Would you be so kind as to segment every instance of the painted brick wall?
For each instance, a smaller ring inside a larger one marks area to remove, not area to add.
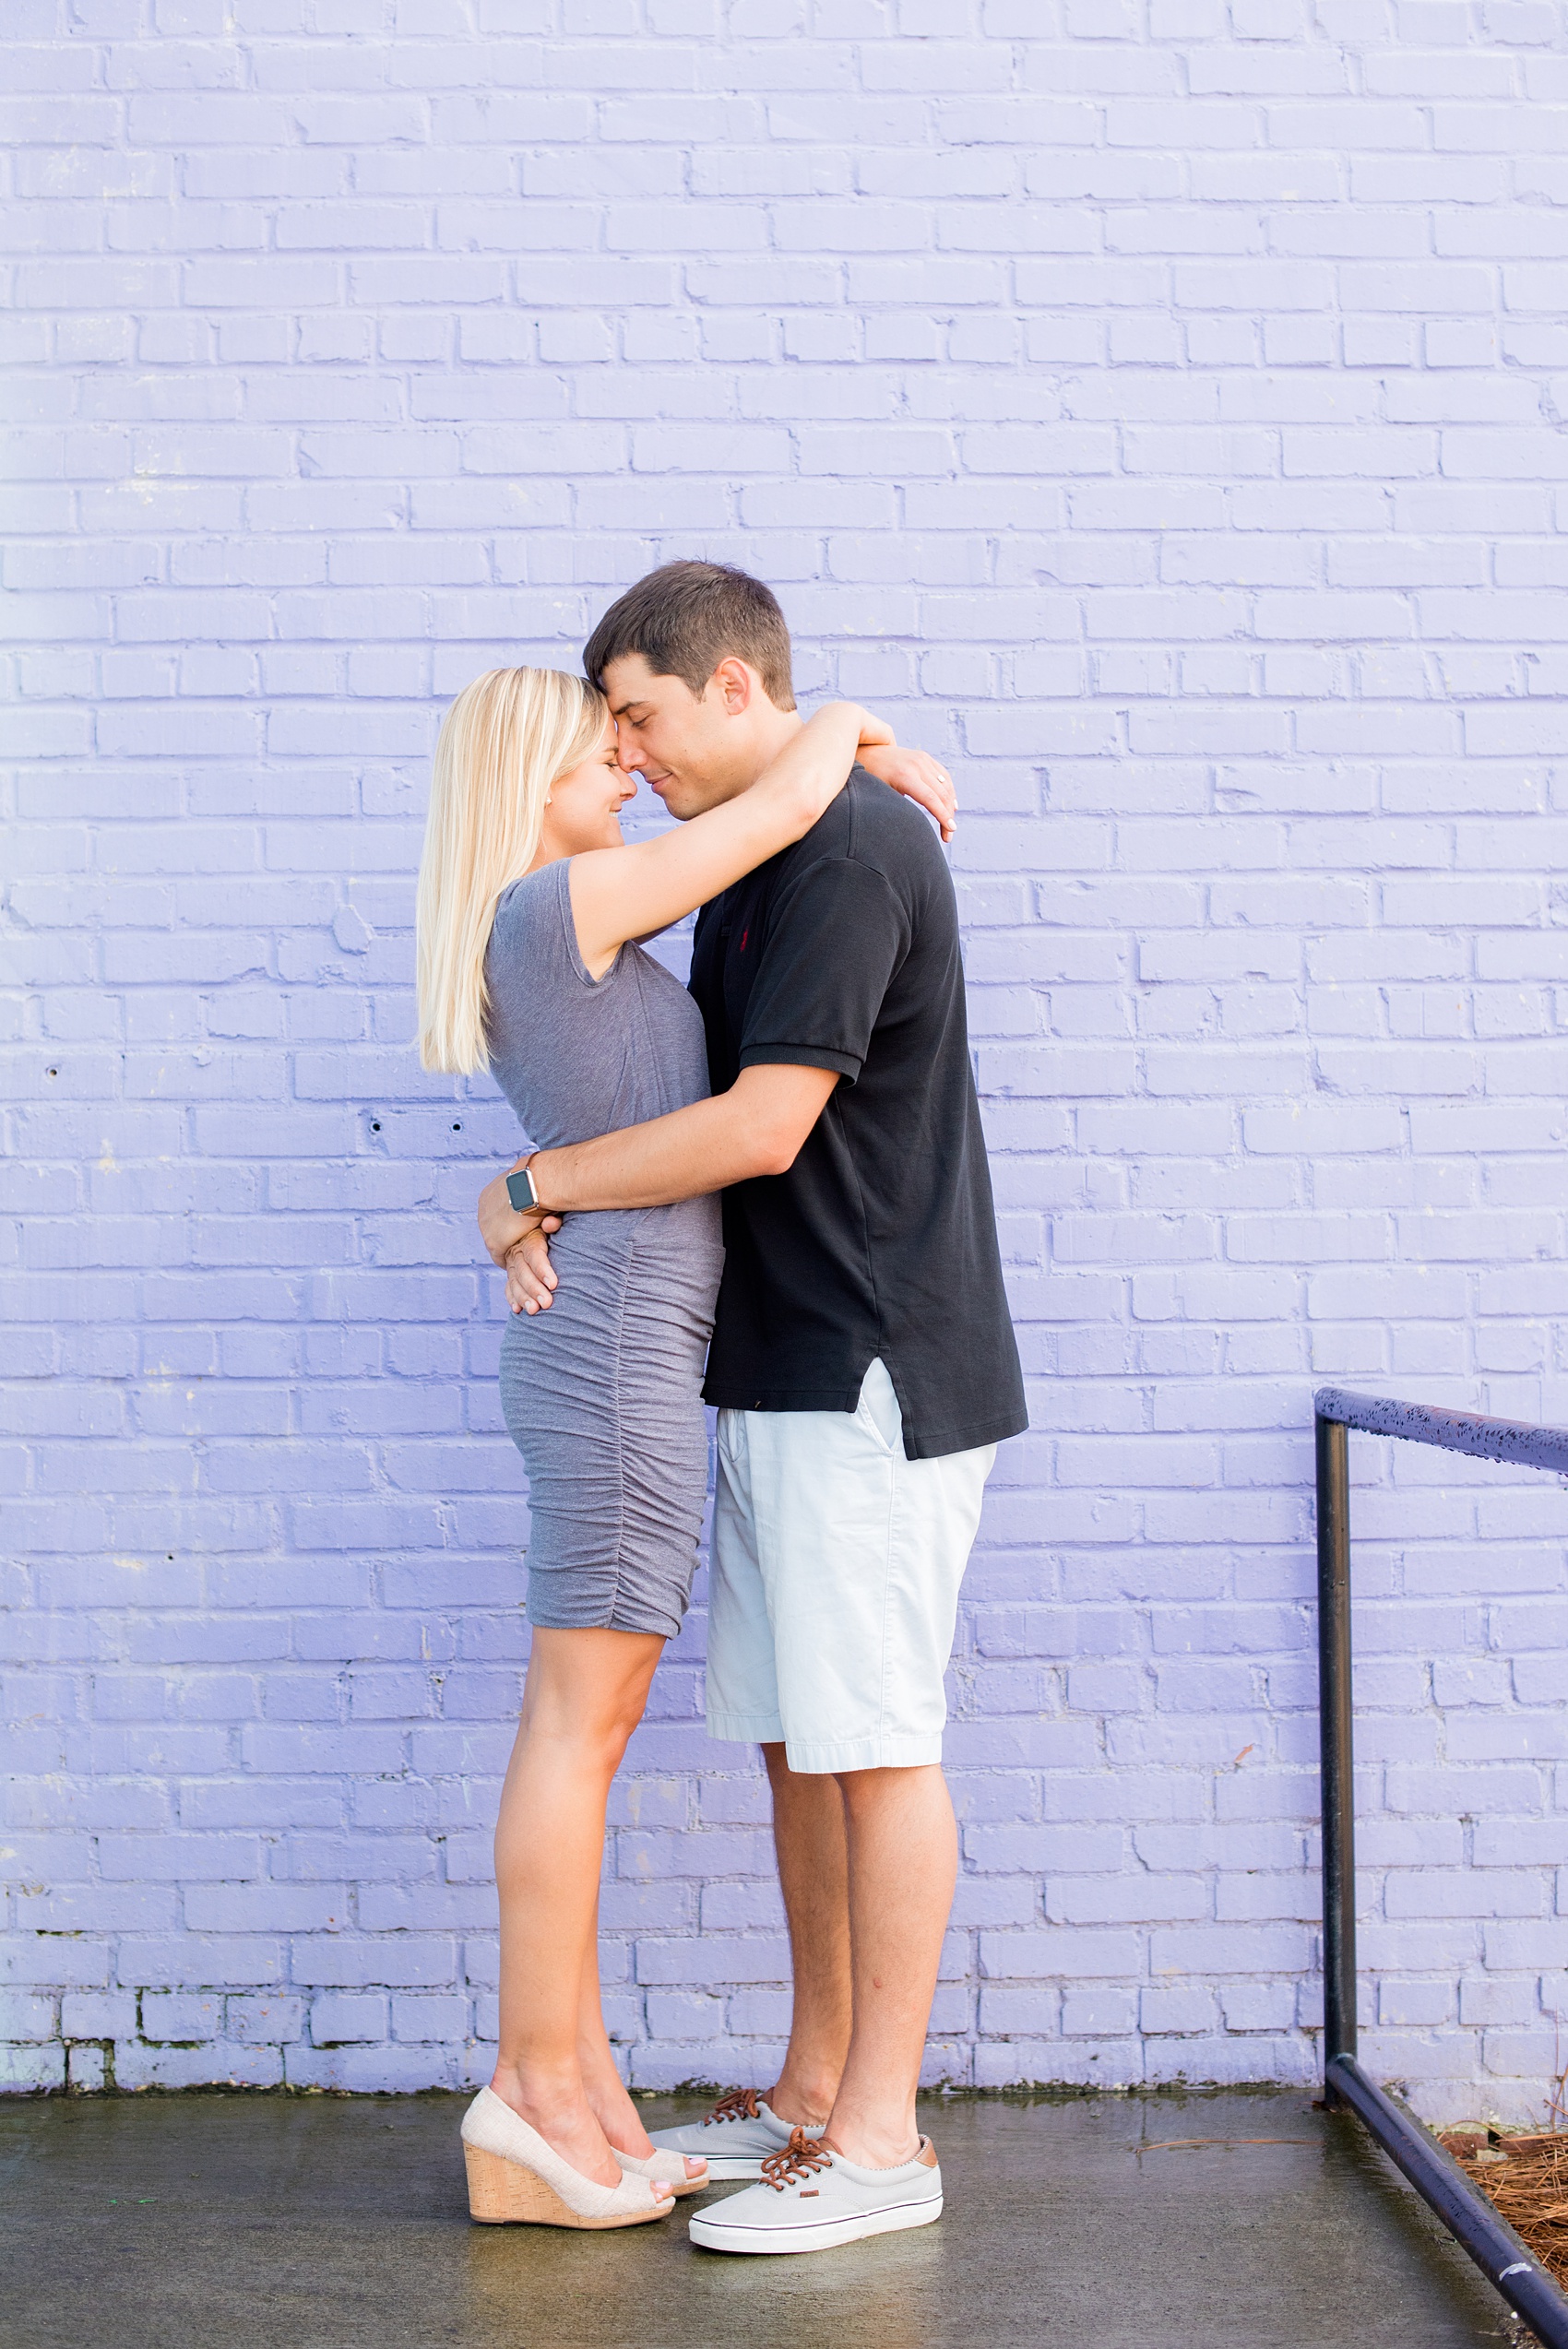
[[[494,2014],[488,1837],[523,1669],[524,1491],[494,1402],[499,1289],[476,1259],[471,1199],[515,1137],[492,1089],[422,1080],[410,1050],[411,878],[438,710],[483,665],[565,661],[613,591],[670,553],[716,552],[775,580],[798,634],[803,686],[869,697],[957,767],[973,1025],[1036,1430],[999,1466],[961,1630],[951,1749],[965,1856],[930,2073],[976,2083],[1308,2078],[1317,2022],[1308,1394],[1323,1375],[1526,1416],[1566,1417],[1562,1034],[1567,1003],[1568,25],[1556,0],[11,0],[1,109],[16,451],[2,515],[11,626],[6,877],[6,1744],[4,2064],[11,2084],[242,2082],[410,2088],[482,2074]],[[1430,2111],[1528,2113],[1568,2051],[1568,1591],[1559,1486],[1357,1441],[1367,2051]],[[699,1732],[700,1612],[669,1660],[617,1806],[603,1904],[611,2011],[636,2082],[769,2078],[787,2003],[759,1778]]]

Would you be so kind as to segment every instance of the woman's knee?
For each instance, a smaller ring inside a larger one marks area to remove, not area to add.
[[[597,1785],[600,1797],[605,1796],[624,1755],[632,1726],[620,1719],[600,1715],[572,1717],[550,1707],[525,1707],[514,1755],[514,1767],[531,1774],[542,1772],[551,1784],[569,1787],[585,1796]]]
[[[565,1725],[533,1725],[530,1735],[536,1750],[548,1752],[552,1758],[551,1766],[566,1770],[573,1779],[587,1785],[598,1779],[606,1788],[623,1762],[630,1733],[619,1724],[598,1721]]]
[[[652,1676],[664,1643],[659,1636],[597,1630],[536,1630],[525,1689],[524,1724],[546,1734],[577,1738],[619,1755],[642,1717]]]

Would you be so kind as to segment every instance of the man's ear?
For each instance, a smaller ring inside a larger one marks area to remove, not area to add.
[[[727,716],[739,716],[753,704],[759,682],[746,664],[737,657],[728,656],[718,664],[708,683],[717,690],[721,708]]]

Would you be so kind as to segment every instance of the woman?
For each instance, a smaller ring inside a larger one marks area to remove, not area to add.
[[[608,1788],[644,1706],[663,1643],[679,1630],[695,1561],[707,1469],[700,1386],[722,1260],[717,1197],[569,1219],[554,1244],[560,1282],[548,1314],[510,1319],[502,1342],[502,1404],[529,1476],[531,1650],[518,1736],[504,1786],[495,1843],[501,1912],[501,2011],[497,2069],[462,2124],[473,2217],[608,2229],[659,2218],[707,2182],[703,2161],[653,2149],[617,2072],[600,2012],[596,1916]],[[618,765],[614,727],[597,691],[561,671],[491,670],[457,698],[440,733],[418,896],[421,1050],[425,1067],[493,1071],[533,1144],[554,1147],[668,1113],[708,1093],[702,1018],[684,989],[635,943],[667,927],[809,832],[861,758],[911,796],[935,805],[930,762],[900,757],[889,729],[848,703],[820,710],[748,790],[650,842],[624,845],[618,813],[636,787]]]

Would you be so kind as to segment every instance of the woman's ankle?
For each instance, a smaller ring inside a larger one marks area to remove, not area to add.
[[[583,2091],[611,2145],[620,2151],[640,2158],[654,2151],[636,2105],[618,2075],[589,2074],[585,2071]]]
[[[491,2083],[493,2092],[557,2153],[583,2175],[600,2184],[614,2185],[619,2177],[614,2148],[586,2094],[580,2078],[527,2078],[515,2069],[498,2067]]]
[[[560,2118],[580,2113],[588,2107],[581,2080],[575,2075],[540,2074],[517,2066],[498,2064],[490,2082],[491,2091],[532,2125],[540,2126],[540,2116]]]

